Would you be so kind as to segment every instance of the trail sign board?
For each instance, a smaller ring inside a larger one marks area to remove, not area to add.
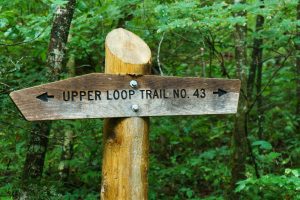
[[[90,74],[59,81],[24,89],[12,92],[10,95],[13,100],[25,118],[30,121],[43,120],[68,119],[91,118],[105,118],[122,117],[145,116],[195,115],[210,114],[221,114],[236,113],[238,104],[240,85],[240,81],[235,79],[195,78],[185,78],[148,75],[139,76],[127,75],[116,75],[96,73]]]

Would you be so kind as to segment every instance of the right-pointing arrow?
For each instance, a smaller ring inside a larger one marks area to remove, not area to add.
[[[219,88],[218,91],[214,91],[213,94],[218,94],[219,97],[227,93],[228,92],[224,90]]]

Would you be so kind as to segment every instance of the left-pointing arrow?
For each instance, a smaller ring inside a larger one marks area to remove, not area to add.
[[[49,97],[50,98],[54,98],[54,95],[48,95],[48,93],[46,92],[42,94],[37,96],[36,98],[42,101],[48,102]]]

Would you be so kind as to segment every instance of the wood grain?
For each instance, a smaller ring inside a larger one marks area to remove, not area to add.
[[[149,142],[149,116],[184,115],[223,114],[236,113],[239,96],[240,80],[214,79],[187,77],[165,77],[148,75],[150,71],[150,61],[151,55],[149,47],[137,36],[123,29],[117,29],[108,34],[106,41],[106,61],[105,74],[94,73],[12,92],[11,97],[26,119],[32,121],[43,120],[94,118],[112,118],[105,120],[104,133],[104,144],[101,193],[101,199],[111,200],[120,199],[147,199],[148,187],[147,179]],[[132,79],[138,82],[138,88],[132,88],[129,84]],[[131,110],[132,105],[138,105],[139,111]],[[122,98],[122,94],[127,94],[127,98]],[[114,93],[119,93],[118,100]]]
[[[120,118],[106,119],[104,122],[104,146],[102,172],[101,197],[102,200],[144,200],[148,199],[148,185],[147,176],[149,160],[149,118],[133,117],[129,118]],[[150,73],[150,63],[151,55],[149,47],[139,37],[132,33],[123,29],[116,29],[109,33],[106,39],[106,59],[105,72],[113,74],[136,74],[138,75]],[[129,89],[129,81],[131,80],[129,76],[109,76],[109,80],[117,80],[117,77],[122,77],[123,81],[118,81],[118,87]],[[122,102],[118,100],[112,103],[112,101],[108,102],[107,106],[114,109],[119,108],[127,110],[130,102]],[[127,105],[123,108],[119,107],[120,104]],[[112,88],[114,84],[109,84]],[[98,111],[103,112],[100,108]]]
[[[144,116],[190,115],[215,114],[227,114],[236,112],[238,102],[240,85],[240,81],[236,80],[184,77],[174,77],[146,75],[132,76],[134,75],[119,75],[109,74],[94,73],[64,80],[42,85],[13,92],[9,94],[26,119],[30,121],[43,120],[70,119],[91,118],[108,118],[121,117]],[[169,98],[142,99],[142,94],[141,90],[165,90],[166,94]],[[132,90],[136,93],[130,97],[132,98],[107,100],[107,92],[112,95],[115,90],[120,92]],[[185,89],[189,98],[174,98],[173,91]],[[74,101],[64,101],[63,94],[69,92],[76,91],[78,96],[74,97]],[[55,97],[47,102],[42,101],[36,97],[46,92]],[[193,95],[196,89],[205,89],[206,94],[205,98],[197,98]],[[90,90],[94,97],[95,91],[101,91],[101,100],[96,100],[93,96],[93,100],[88,100],[88,94]],[[138,81],[138,86],[135,90],[129,84],[132,79]],[[212,93],[220,89],[222,89],[228,92],[221,96]],[[137,112],[133,112],[130,106],[134,104],[139,105],[140,110]],[[80,100],[80,92],[85,92],[86,95]]]

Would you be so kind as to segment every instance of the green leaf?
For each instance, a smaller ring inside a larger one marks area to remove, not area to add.
[[[5,18],[0,18],[0,28],[3,28],[8,25],[9,21]]]
[[[252,143],[252,146],[259,146],[261,149],[270,150],[272,149],[272,145],[267,141],[261,140],[257,141],[256,141]]]
[[[239,192],[243,191],[246,187],[246,181],[240,181],[237,183],[238,185],[235,190],[235,192]]]

